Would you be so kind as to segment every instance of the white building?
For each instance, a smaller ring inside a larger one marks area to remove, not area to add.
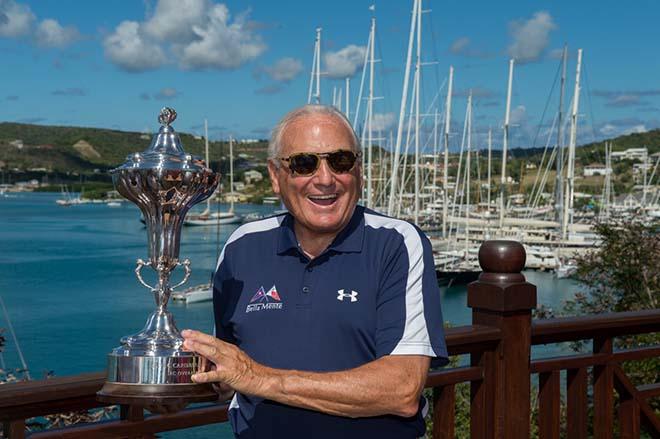
[[[616,151],[611,153],[611,158],[615,160],[638,160],[644,162],[647,160],[648,154],[648,148],[630,148],[624,151]]]
[[[249,170],[244,173],[244,180],[246,184],[249,184],[263,180],[263,175],[259,172],[255,170]]]
[[[611,168],[607,168],[605,165],[596,163],[597,164],[592,164],[588,165],[583,168],[583,176],[588,177],[597,175],[604,176],[611,174],[612,170]]]
[[[649,172],[652,171],[652,167],[651,163],[647,162],[645,163],[637,163],[633,165],[633,175],[636,175],[641,174],[645,171]]]

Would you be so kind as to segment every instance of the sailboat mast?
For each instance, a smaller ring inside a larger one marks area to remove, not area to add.
[[[230,212],[233,213],[234,209],[234,200],[233,189],[234,191],[233,184],[234,180],[233,175],[233,138],[230,134],[229,143],[230,165]]]
[[[371,22],[370,38],[369,73],[369,92],[367,114],[367,138],[368,156],[367,179],[367,207],[372,208],[373,204],[372,167],[373,169],[372,154],[373,132],[372,133],[373,110],[374,88],[374,54],[376,22],[375,17],[372,17]]]
[[[444,178],[443,185],[443,191],[444,195],[443,204],[443,237],[447,237],[447,223],[449,198],[448,177],[449,144],[451,113],[453,78],[454,68],[450,65],[449,72],[449,76],[445,110],[444,144],[444,161],[443,174]]]
[[[611,174],[612,170],[611,165],[611,142],[606,142],[605,145],[606,160],[605,179],[605,194],[603,202],[604,218],[609,219],[610,204],[611,196]]]
[[[321,37],[321,32],[322,28],[316,28],[316,33],[312,69],[310,75],[310,82],[308,94],[308,99],[307,103],[311,104],[313,99],[315,104],[320,104],[320,59]]]
[[[490,214],[491,200],[491,170],[492,148],[492,131],[489,127],[488,136],[488,160],[487,179],[488,183],[487,184],[487,208],[489,223],[490,221],[490,217],[489,212]]]
[[[567,46],[565,45],[563,50],[562,59],[562,72],[560,90],[560,96],[558,118],[557,146],[556,179],[556,185],[555,196],[556,200],[557,220],[560,221],[563,216],[564,204],[563,171],[564,154],[563,135],[563,114],[566,76],[567,58]]]
[[[419,0],[420,2],[417,13],[417,36],[416,58],[415,73],[416,77],[415,84],[415,152],[414,187],[414,214],[413,219],[415,224],[418,224],[419,214],[419,202],[420,180],[419,164],[420,144],[420,123],[419,119],[420,113],[420,93],[421,71],[421,30],[422,0]]]
[[[569,143],[569,152],[567,174],[567,181],[565,202],[566,204],[563,214],[562,229],[562,236],[564,240],[568,237],[568,233],[569,223],[572,223],[573,218],[574,196],[574,177],[575,153],[577,130],[577,121],[579,104],[580,86],[580,77],[582,57],[582,49],[578,49],[578,57],[577,61],[575,85],[573,100],[573,104],[571,116],[571,125]]]
[[[208,123],[206,118],[204,121],[204,126],[205,150],[205,154],[206,166],[210,168],[209,153],[208,128]],[[206,214],[210,214],[211,206],[211,197],[208,197],[206,201],[207,206],[206,210],[207,210]]]
[[[350,77],[346,77],[345,80],[345,110],[346,118],[350,120]]]
[[[394,205],[396,198],[397,190],[397,177],[400,154],[401,143],[403,134],[403,127],[408,96],[408,87],[410,72],[415,29],[417,20],[417,12],[420,0],[413,0],[413,10],[411,16],[411,21],[408,47],[401,101],[397,132],[396,142],[394,150],[394,157],[392,163],[392,174],[388,206],[388,215],[392,215],[394,211]]]
[[[437,188],[437,179],[438,157],[438,153],[439,149],[438,144],[438,134],[439,114],[436,107],[434,114],[434,118],[433,141],[433,164],[432,183],[432,187],[433,195],[432,200],[434,204],[436,203],[437,193],[436,186]],[[434,216],[434,222],[435,220],[435,206],[433,210]]]
[[[509,136],[510,109],[511,103],[512,83],[514,63],[514,59],[510,59],[509,64],[509,69],[507,93],[505,114],[503,136],[502,163],[500,193],[499,226],[500,232],[502,234],[503,230],[506,202],[505,203],[506,190],[506,169],[507,155]]]
[[[467,126],[467,145],[466,168],[465,191],[466,189],[465,214],[465,262],[468,263],[469,251],[469,214],[471,201],[470,198],[471,151],[471,141],[472,119],[472,91],[470,90],[468,98]]]

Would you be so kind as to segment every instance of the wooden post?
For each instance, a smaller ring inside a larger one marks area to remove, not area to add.
[[[455,386],[452,384],[433,388],[433,428],[432,437],[435,439],[450,439],[455,437]]]
[[[614,428],[614,395],[613,372],[611,366],[605,364],[593,367],[593,394],[594,416],[593,414],[594,436],[595,439],[612,439],[614,436],[613,432]],[[612,338],[606,337],[598,337],[593,339],[593,352],[601,354],[612,354],[613,350]]]
[[[472,324],[498,327],[501,331],[501,340],[495,352],[472,355],[471,364],[484,367],[484,382],[472,384],[471,432],[473,438],[527,439],[530,435],[530,384],[531,318],[531,312],[536,306],[536,287],[526,281],[521,272],[524,267],[526,257],[524,247],[516,241],[497,240],[484,242],[479,251],[479,261],[483,271],[477,281],[468,285],[468,306],[472,308]]]
[[[25,427],[26,427],[24,418],[23,419],[15,420],[3,422],[3,437],[10,439],[21,439],[25,438]]]

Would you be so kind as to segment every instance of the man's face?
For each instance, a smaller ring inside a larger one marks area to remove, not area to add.
[[[273,163],[269,161],[269,172],[274,192],[280,196],[285,205],[296,221],[296,227],[305,229],[307,236],[337,234],[349,222],[361,193],[361,165],[359,160],[350,172],[341,174],[334,173],[324,158],[316,172],[308,176],[292,174],[286,162],[280,162],[279,170]],[[297,153],[323,153],[332,152],[340,149],[353,150],[353,138],[347,127],[334,116],[316,114],[301,117],[288,124],[282,135],[282,146],[279,157],[287,157]]]

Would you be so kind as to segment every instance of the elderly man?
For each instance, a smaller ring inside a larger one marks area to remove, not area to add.
[[[188,330],[183,332],[185,347],[206,357],[215,365],[214,370],[192,376],[195,382],[214,382],[223,393],[235,391],[228,413],[237,438],[354,438],[403,439],[424,436],[423,413],[426,403],[421,394],[432,358],[438,366],[446,363],[447,354],[443,334],[440,301],[430,243],[418,229],[407,222],[383,216],[357,205],[363,181],[358,139],[346,118],[332,107],[308,105],[288,113],[275,129],[269,146],[269,172],[274,192],[280,196],[289,213],[242,225],[229,238],[220,257],[214,281],[214,306],[217,338]]]

